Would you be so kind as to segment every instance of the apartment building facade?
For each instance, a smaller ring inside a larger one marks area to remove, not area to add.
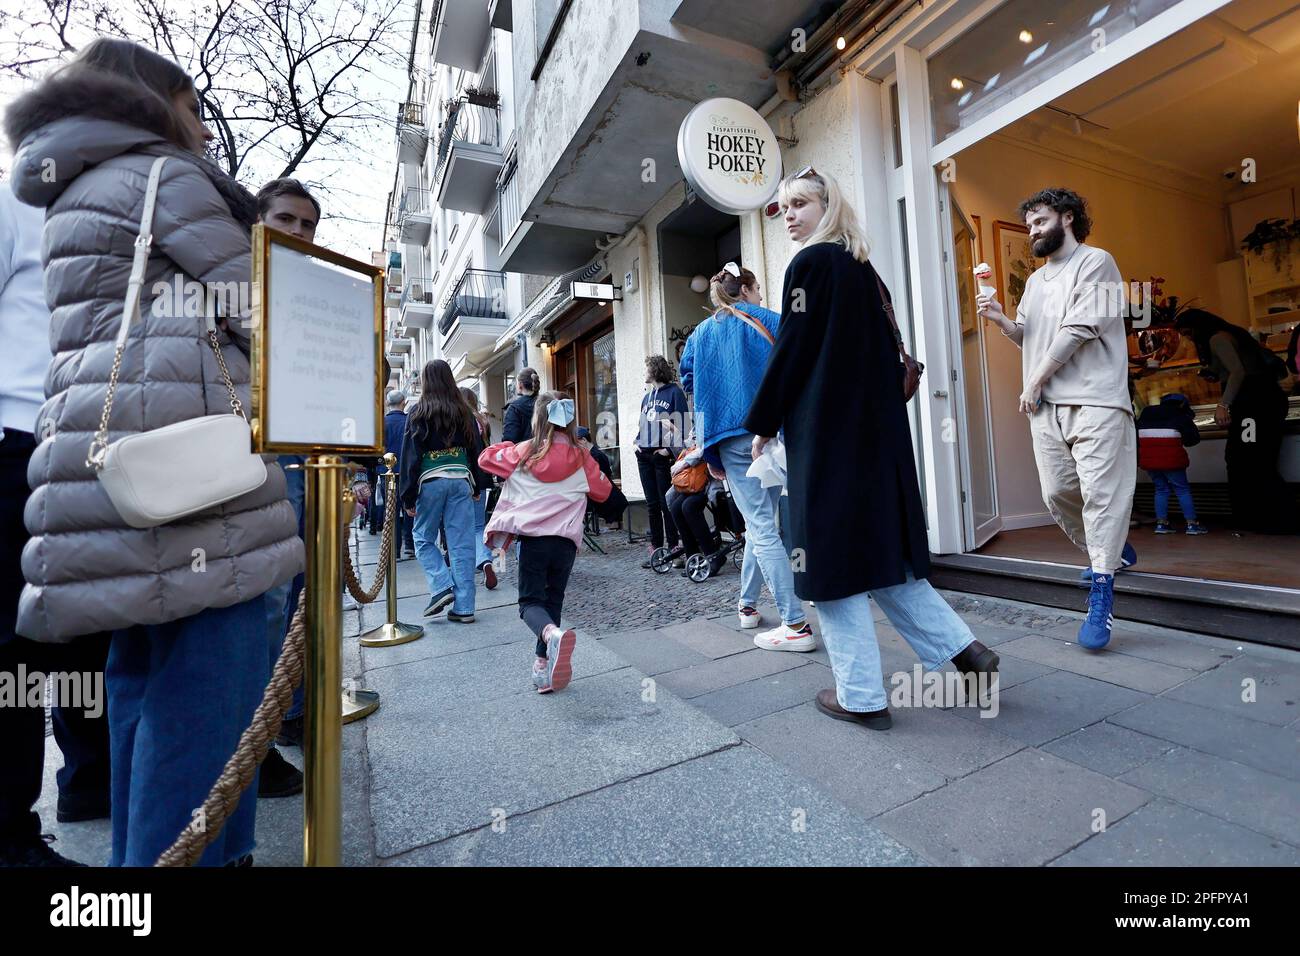
[[[835,177],[868,226],[874,266],[892,290],[908,350],[927,365],[925,385],[909,408],[932,553],[976,560],[976,550],[1052,529],[1039,493],[1026,421],[1015,412],[1020,356],[974,316],[972,266],[987,260],[1007,302],[1035,265],[1016,211],[1019,200],[1047,185],[1073,185],[1094,202],[1097,242],[1113,252],[1126,278],[1168,277],[1184,301],[1192,298],[1276,344],[1294,323],[1300,280],[1240,252],[1242,237],[1261,218],[1295,218],[1300,166],[1296,161],[1295,49],[1300,48],[1300,5],[1284,0],[772,0],[442,0],[440,28],[468,22],[494,43],[503,125],[494,198],[484,202],[476,263],[504,274],[517,291],[493,341],[470,354],[484,395],[505,395],[512,369],[532,365],[545,383],[574,393],[580,423],[591,427],[617,463],[629,499],[641,496],[632,450],[648,355],[677,358],[688,334],[708,313],[702,280],[733,259],[757,273],[769,305],[779,309],[784,268],[795,251],[780,220],[757,210],[735,215],[712,208],[687,185],[677,158],[677,135],[686,114],[701,101],[727,97],[757,109],[777,136],[786,172],[808,165]],[[1212,497],[1223,484],[1223,438],[1206,412],[1214,400],[1186,355],[1155,368],[1136,329],[1133,393],[1139,406],[1164,389],[1194,393],[1204,437],[1190,471]],[[1281,471],[1289,482],[1300,482],[1300,401],[1293,396]],[[1022,565],[1065,560],[1028,549]],[[463,69],[477,69],[478,38],[471,40]],[[1258,591],[1223,598],[1258,608]],[[1246,157],[1259,176],[1228,175]],[[599,296],[585,297],[574,282],[599,284]],[[1139,483],[1138,502],[1149,501],[1150,484]]]

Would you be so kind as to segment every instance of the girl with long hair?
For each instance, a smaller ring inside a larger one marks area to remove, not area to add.
[[[407,514],[415,519],[413,534],[417,558],[425,573],[431,597],[423,616],[432,617],[447,609],[449,622],[473,623],[475,607],[475,533],[474,502],[480,498],[479,489],[486,480],[477,462],[483,446],[477,421],[462,396],[447,362],[438,358],[427,363],[421,371],[419,400],[408,415],[400,462],[401,502]],[[450,570],[436,544],[440,526],[445,534]]]
[[[560,625],[565,592],[581,539],[588,497],[598,503],[608,499],[613,487],[589,452],[577,442],[574,402],[566,393],[551,391],[537,396],[530,440],[517,444],[507,440],[487,448],[478,460],[483,469],[504,480],[500,498],[485,533],[490,547],[503,550],[519,538],[518,585],[520,616],[537,639],[531,679],[539,694],[563,689],[572,678],[572,656],[576,635]]]
[[[764,488],[759,479],[748,476],[753,435],[743,422],[760,386],[781,321],[780,315],[763,307],[760,284],[752,271],[729,261],[711,280],[710,299],[716,311],[696,328],[688,338],[681,363],[683,383],[694,399],[697,435],[706,458],[719,465],[725,473],[734,502],[745,520],[746,534],[737,611],[742,629],[756,629],[762,621],[757,605],[764,579],[777,605],[780,621],[777,627],[757,634],[753,642],[762,649],[807,652],[816,650],[817,642],[795,589],[791,560],[777,527],[781,496],[779,487]]]
[[[975,641],[968,627],[928,583],[929,547],[903,392],[903,369],[863,231],[834,181],[808,167],[781,182],[780,199],[789,236],[803,247],[784,273],[782,315],[776,343],[744,427],[753,434],[752,457],[783,427],[787,447],[790,535],[795,562],[794,585],[800,598],[815,600],[837,687],[817,693],[816,707],[828,716],[886,730],[891,724],[870,603],[876,600],[928,669],[937,670],[950,660],[963,672],[996,673],[998,656]]]

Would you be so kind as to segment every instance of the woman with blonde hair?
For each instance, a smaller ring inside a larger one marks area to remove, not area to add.
[[[901,342],[891,321],[888,293],[867,259],[868,245],[858,219],[833,180],[807,167],[781,182],[780,200],[788,233],[802,247],[785,272],[781,323],[773,353],[744,426],[753,433],[752,456],[757,459],[765,443],[783,427],[787,446],[790,542],[799,558],[794,576],[797,595],[816,604],[837,687],[817,693],[816,708],[829,716],[879,729],[891,727],[870,600],[876,600],[928,669],[938,670],[950,659],[961,672],[995,676],[999,657],[982,645],[926,580],[930,567],[926,528],[905,404]]]
[[[747,475],[753,436],[743,421],[763,379],[781,316],[763,307],[759,281],[753,272],[730,261],[711,279],[710,298],[716,311],[693,331],[687,340],[681,363],[683,386],[695,399],[694,427],[705,458],[724,470],[733,499],[745,522],[746,532],[738,610],[740,625],[743,629],[757,628],[762,621],[757,606],[764,578],[782,619],[778,627],[755,635],[754,643],[762,649],[806,652],[816,650],[816,641],[796,593],[791,563],[777,528],[780,487],[763,488],[760,480]],[[715,558],[710,560],[716,571],[721,562]]]

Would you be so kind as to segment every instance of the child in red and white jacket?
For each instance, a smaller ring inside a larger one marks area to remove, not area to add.
[[[1138,465],[1148,472],[1154,485],[1157,519],[1155,534],[1175,533],[1169,524],[1168,511],[1171,491],[1176,494],[1187,523],[1186,534],[1201,535],[1209,532],[1197,520],[1190,486],[1186,473],[1190,460],[1185,448],[1199,443],[1200,437],[1188,400],[1181,393],[1170,393],[1163,396],[1159,404],[1146,407],[1137,419],[1138,439]]]
[[[588,497],[598,503],[607,500],[613,488],[589,452],[579,445],[574,430],[574,401],[562,392],[546,392],[536,397],[532,439],[516,444],[507,440],[486,448],[479,458],[480,469],[505,479],[494,514],[484,530],[488,547],[505,550],[519,537],[518,584],[520,616],[537,637],[532,679],[540,694],[563,689],[572,679],[572,655],[577,635],[559,626],[564,595],[580,542]]]

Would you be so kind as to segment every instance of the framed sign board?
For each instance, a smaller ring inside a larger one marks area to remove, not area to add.
[[[378,455],[383,453],[383,270],[257,224],[253,229],[252,429],[254,450],[261,453]]]

